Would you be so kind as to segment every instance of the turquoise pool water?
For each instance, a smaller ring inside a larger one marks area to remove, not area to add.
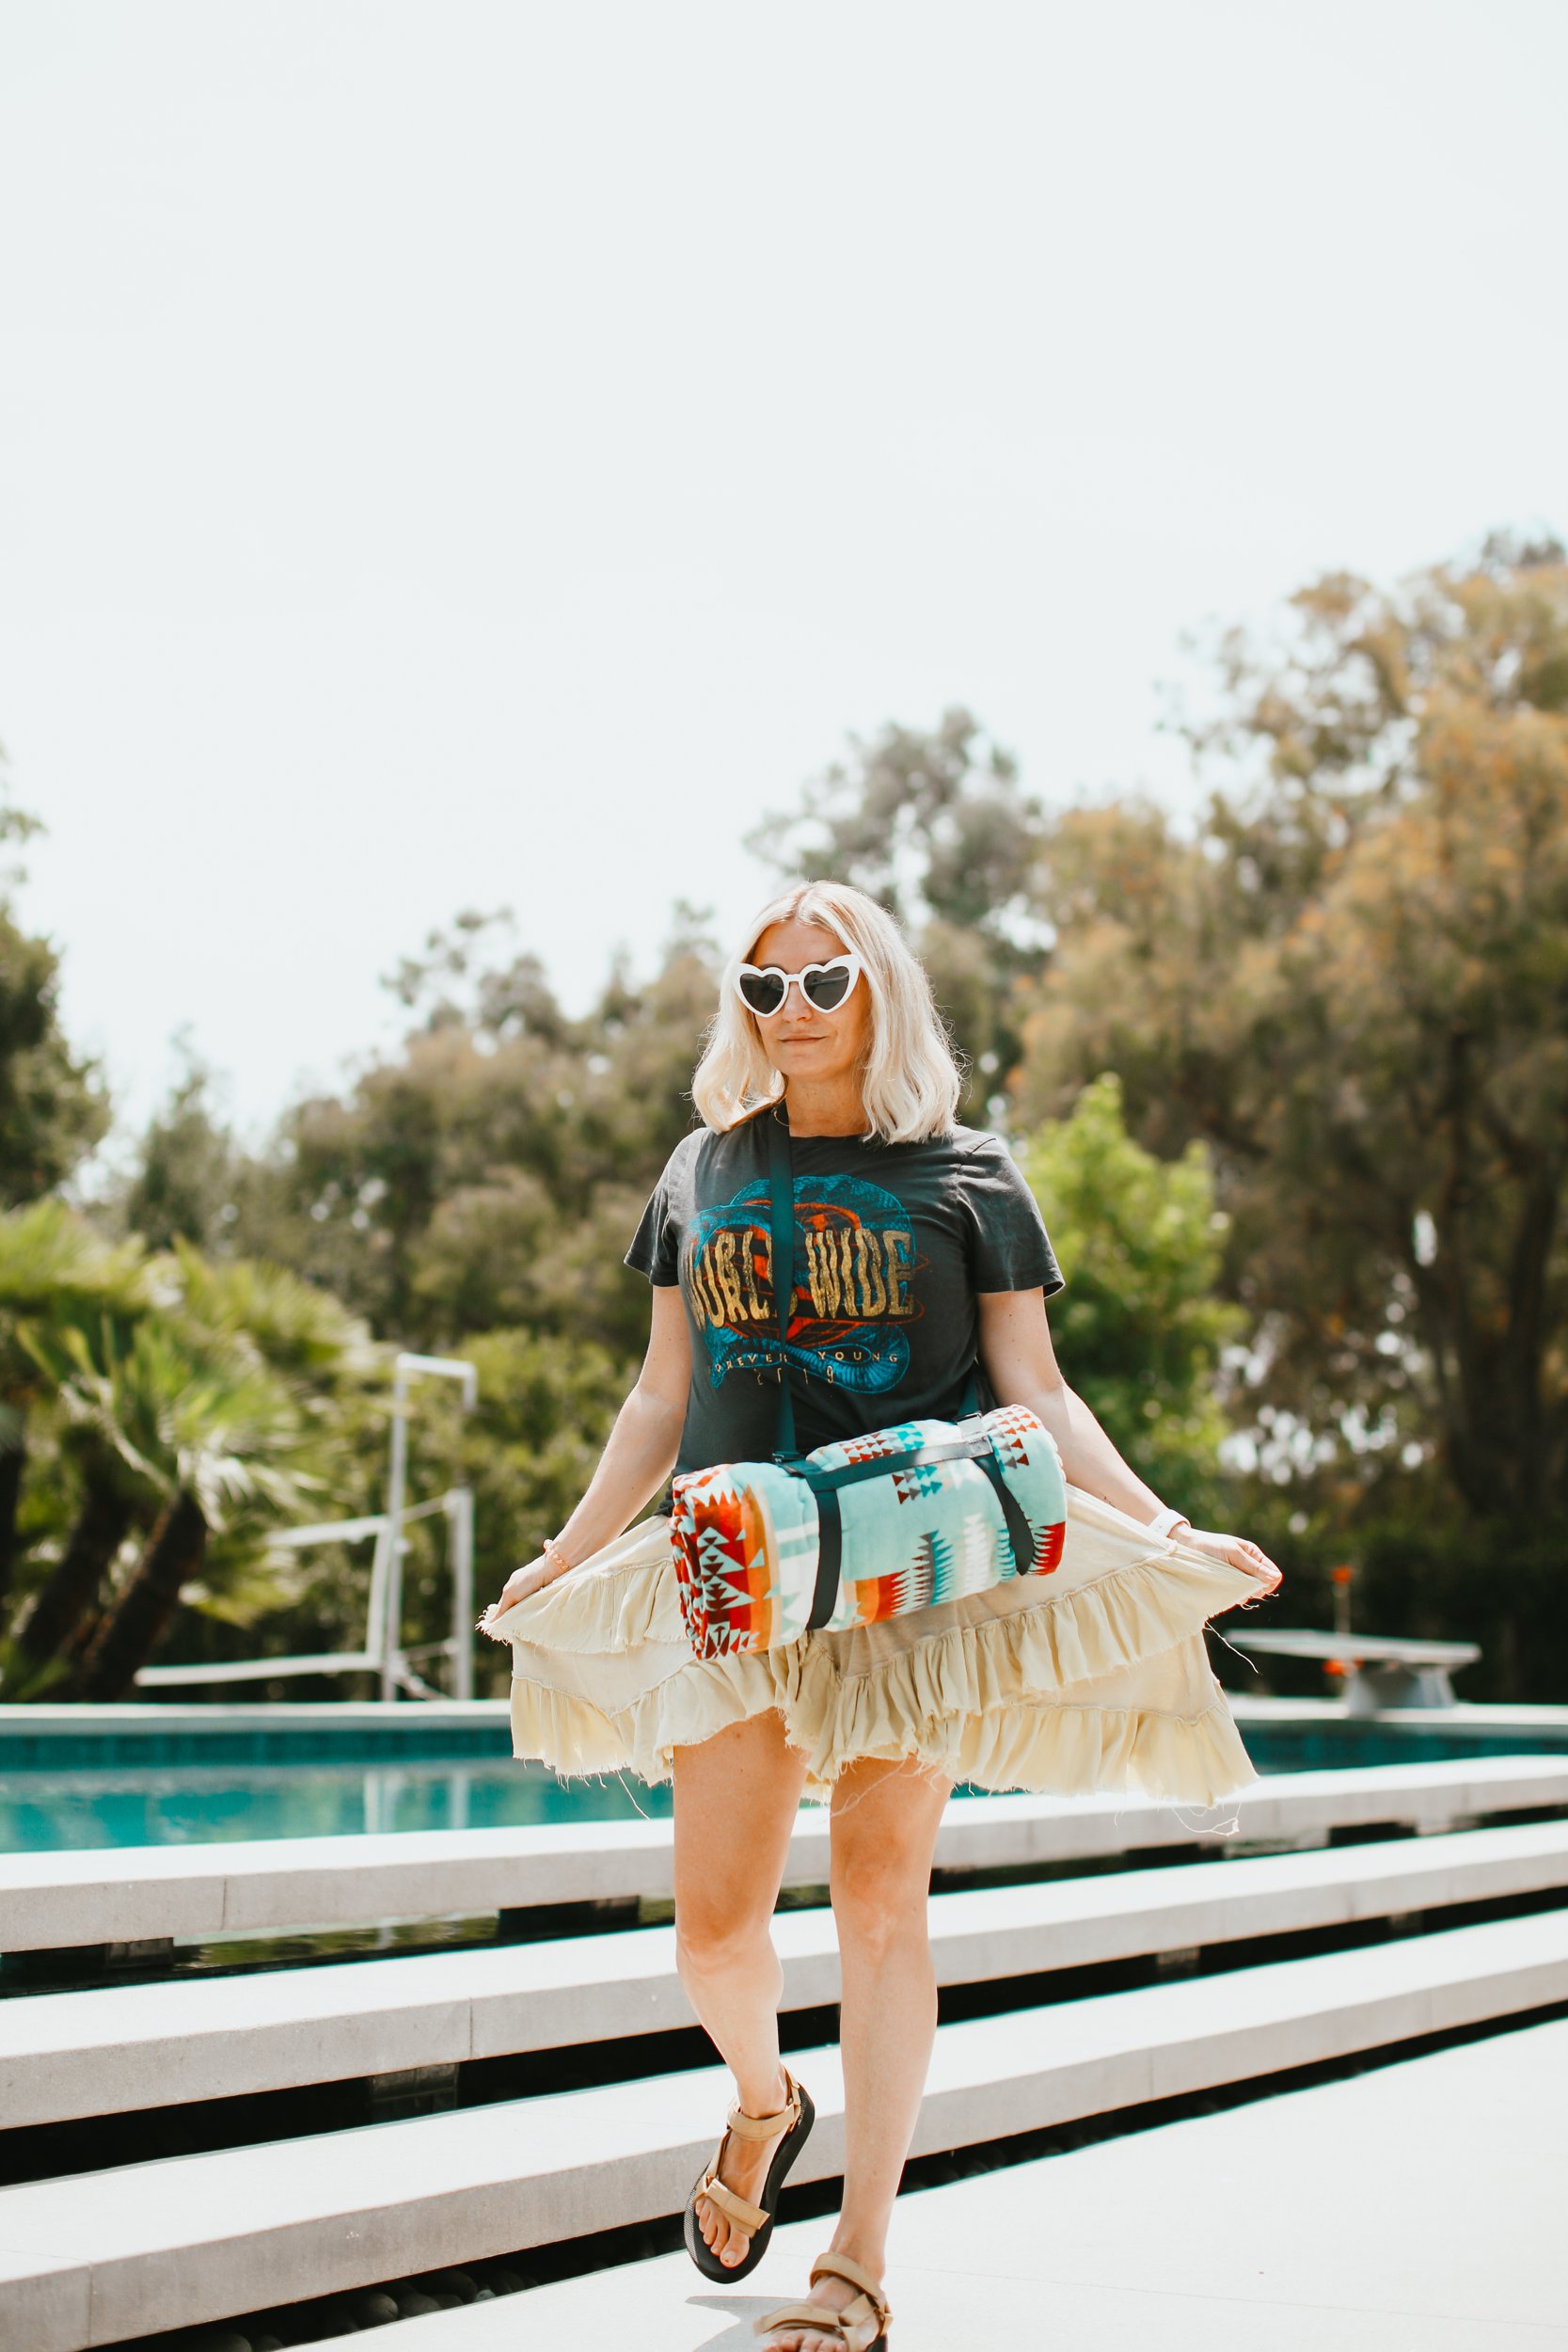
[[[0,1851],[28,1851],[553,1823],[668,1815],[670,1793],[628,1779],[563,1783],[542,1767],[513,1762],[500,1723],[421,1726],[419,1709],[393,1709],[381,1724],[206,1726],[47,1738],[9,1725],[0,1744]],[[1539,1722],[1529,1731],[1373,1721],[1247,1725],[1245,1740],[1258,1770],[1268,1772],[1430,1761],[1453,1756],[1568,1750],[1568,1710],[1560,1710],[1560,1727]]]
[[[445,1761],[388,1765],[301,1765],[215,1769],[172,1765],[114,1771],[0,1772],[0,1851],[26,1851],[566,1822],[668,1814],[669,1791],[614,1780],[564,1785],[541,1766]]]

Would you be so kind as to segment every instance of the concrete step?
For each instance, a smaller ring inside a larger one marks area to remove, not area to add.
[[[0,2124],[15,2127],[616,2039],[689,2026],[693,2018],[676,1974],[673,1931],[646,1931],[220,1978],[44,1994],[0,2003]],[[1175,1866],[933,1897],[929,1915],[938,1981],[946,1984],[991,1980],[1568,1888],[1568,1821],[1255,1858],[1223,1867]],[[780,1913],[774,1929],[784,1969],[784,2007],[798,2010],[837,2001],[840,1979],[832,1915],[819,1910]]]
[[[154,2162],[0,2190],[0,2340],[37,2352],[65,2352],[486,2257],[675,2212],[710,2151],[728,2091],[721,2070],[706,2070],[256,2147]],[[1568,1911],[953,2025],[940,2032],[913,2152],[931,2153],[1304,2065],[1492,2018],[1534,2010],[1568,1999]],[[817,2049],[792,2061],[816,2098],[820,2119],[797,2177],[834,2177],[842,2167],[842,2089],[836,2050]]]
[[[671,1831],[667,1820],[241,1842],[189,1847],[0,1855],[0,1949],[14,1953],[171,1937],[182,1940],[628,1898],[671,1895]],[[1243,1843],[1314,1843],[1335,1831],[1384,1826],[1439,1832],[1507,1812],[1568,1807],[1568,1757],[1521,1756],[1270,1776],[1227,1809],[1205,1816],[1129,1797],[959,1799],[947,1811],[937,1848],[939,1868],[977,1869],[1092,1859],[1135,1850],[1234,1845],[1233,1817]],[[790,1852],[786,1884],[821,1884],[828,1876],[828,1820],[822,1807],[804,1807]]]
[[[1097,2352],[1564,2352],[1560,2193],[1568,2160],[1568,2021],[1528,2025],[1356,2073],[900,2195],[893,2218],[887,2274],[898,2352],[990,2352],[990,2347],[1090,2346]],[[708,2283],[680,2253],[596,2267],[530,2292],[431,2313],[377,2337],[377,2352],[511,2352],[561,2344],[650,2352],[756,2352],[751,2321],[801,2290],[826,2233],[821,2219],[783,2223],[763,2270],[739,2286]],[[1464,2181],[1464,2228],[1455,2228],[1454,2183]]]

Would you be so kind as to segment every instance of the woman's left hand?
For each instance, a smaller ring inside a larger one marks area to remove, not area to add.
[[[1282,1570],[1256,1543],[1227,1534],[1190,1529],[1179,1533],[1177,1540],[1257,1579],[1259,1590],[1240,1605],[1248,1607],[1276,1592],[1282,1581]]]

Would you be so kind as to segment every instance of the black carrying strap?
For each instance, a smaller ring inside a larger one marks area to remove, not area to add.
[[[835,1609],[842,1562],[842,1518],[838,1489],[861,1480],[956,1459],[972,1458],[990,1483],[997,1498],[1013,1551],[1017,1574],[1030,1574],[1035,1563],[1035,1543],[1027,1518],[1007,1484],[987,1432],[975,1432],[973,1436],[909,1449],[832,1470],[819,1470],[801,1463],[791,1467],[811,1486],[818,1505],[818,1568],[809,1625],[813,1630],[826,1624]]]
[[[817,1572],[808,1624],[813,1630],[826,1625],[836,1608],[842,1561],[842,1518],[837,1490],[857,1481],[955,1459],[974,1459],[996,1493],[1020,1575],[1032,1571],[1036,1549],[1028,1521],[1006,1482],[988,1434],[979,1431],[830,1470],[803,1463],[797,1443],[792,1396],[788,1385],[787,1335],[793,1308],[795,1228],[792,1163],[787,1121],[782,1101],[768,1110],[769,1154],[769,1213],[773,1293],[781,1343],[775,1461],[810,1484],[817,1502],[819,1525]],[[977,1365],[971,1365],[960,1407],[960,1420],[978,1411]]]
[[[788,1382],[787,1342],[794,1295],[794,1249],[795,1229],[792,1166],[789,1135],[781,1102],[765,1112],[768,1126],[771,1278],[781,1345],[775,1460],[791,1467],[799,1460],[792,1398]]]

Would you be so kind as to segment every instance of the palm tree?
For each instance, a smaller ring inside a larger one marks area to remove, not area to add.
[[[140,1241],[108,1244],[86,1220],[55,1199],[44,1199],[0,1216],[0,1623],[6,1614],[15,1554],[17,1514],[25,1465],[28,1409],[53,1384],[39,1343],[90,1326],[127,1328],[149,1304],[147,1262]]]
[[[144,1322],[96,1397],[101,1428],[144,1489],[157,1496],[161,1506],[135,1568],[90,1639],[71,1685],[72,1695],[100,1700],[121,1697],[155,1652],[188,1585],[204,1567],[211,1535],[226,1537],[232,1564],[255,1558],[269,1527],[319,1502],[325,1485],[317,1470],[320,1429],[307,1407],[243,1337],[213,1342],[154,1316]]]
[[[94,1625],[100,1595],[114,1562],[139,1517],[147,1517],[143,1487],[111,1443],[91,1427],[67,1429],[63,1449],[74,1460],[79,1483],[79,1504],[60,1552],[17,1630],[0,1692],[7,1699],[43,1697],[62,1681]]]
[[[256,1259],[210,1260],[183,1241],[177,1241],[170,1257],[154,1262],[156,1271],[178,1288],[182,1318],[186,1326],[216,1339],[244,1338],[270,1368],[291,1383],[335,1394],[376,1377],[384,1363],[386,1353],[372,1341],[367,1326],[332,1294],[267,1261]]]
[[[157,1647],[184,1593],[199,1574],[202,1605],[242,1622],[279,1597],[266,1560],[267,1531],[320,1500],[326,1483],[319,1472],[344,1410],[379,1371],[382,1353],[339,1301],[280,1268],[252,1260],[214,1264],[183,1243],[164,1258],[136,1261],[140,1318],[84,1311],[85,1284],[50,1312],[16,1321],[14,1356],[56,1405],[62,1452],[76,1467],[80,1502],[69,1536],[9,1648],[7,1697],[119,1696]],[[96,1603],[113,1563],[137,1525],[150,1532],[135,1565],[102,1615]]]

